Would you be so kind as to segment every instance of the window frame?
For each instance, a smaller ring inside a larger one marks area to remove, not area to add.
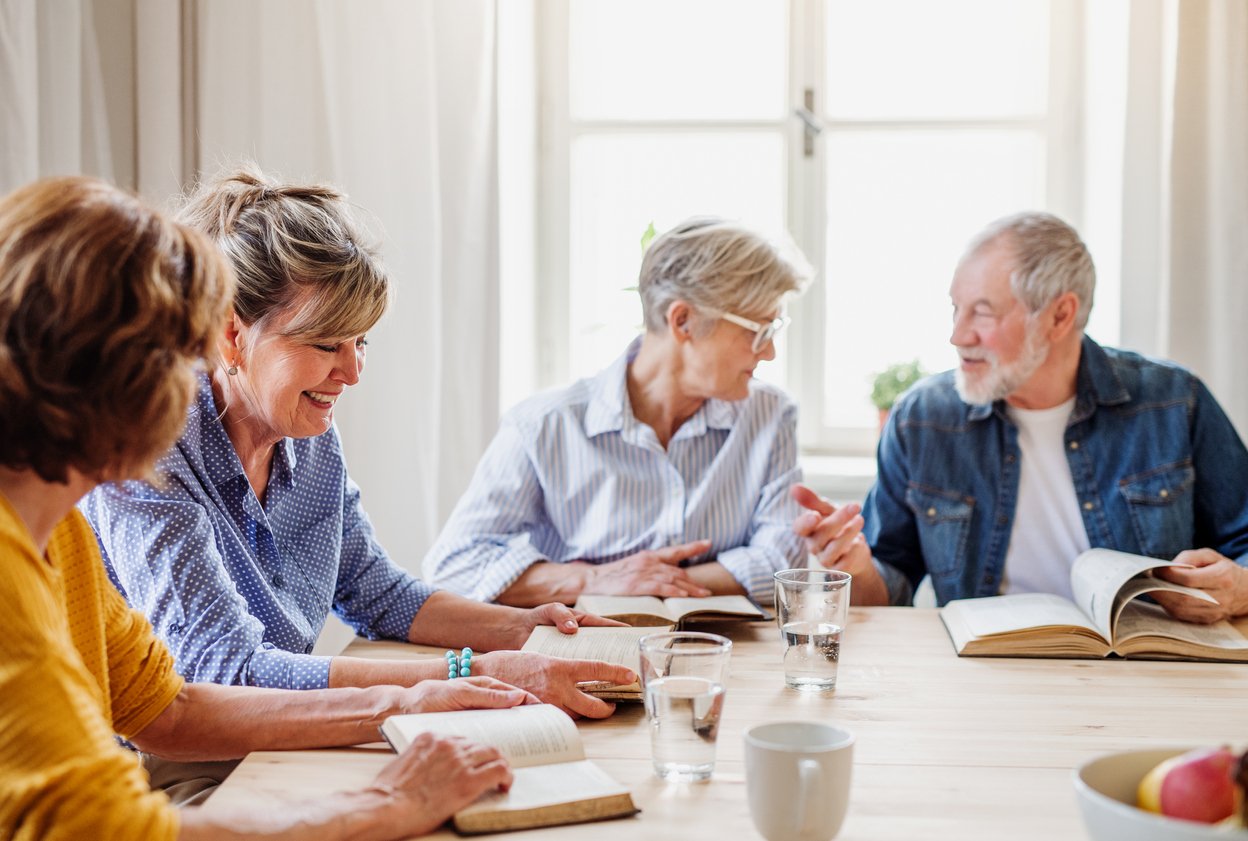
[[[786,207],[788,231],[817,272],[817,278],[792,311],[784,361],[787,389],[804,409],[799,413],[798,440],[803,454],[859,457],[872,455],[878,439],[878,428],[824,426],[821,412],[827,394],[823,376],[825,309],[830,283],[821,270],[826,263],[827,156],[822,138],[839,132],[867,129],[891,131],[1028,128],[1042,134],[1046,151],[1046,207],[1080,228],[1083,214],[1084,50],[1083,0],[1051,0],[1049,38],[1049,93],[1044,118],[847,120],[829,118],[824,112],[824,49],[827,20],[824,0],[788,0],[788,109],[780,120],[571,120],[569,94],[569,0],[541,0],[534,4],[537,68],[537,192],[536,294],[537,319],[547,327],[537,331],[535,382],[539,389],[564,384],[570,379],[570,331],[555,325],[570,325],[570,152],[574,136],[599,132],[671,132],[755,129],[781,132],[787,150]],[[796,109],[807,102],[823,128],[810,156],[804,152],[806,134]]]

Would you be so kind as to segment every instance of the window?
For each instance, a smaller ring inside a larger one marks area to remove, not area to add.
[[[965,241],[989,220],[1023,208],[1051,209],[1082,229],[1086,218],[1083,5],[1075,0],[874,0],[633,0],[540,0],[534,4],[538,103],[534,294],[539,324],[533,386],[552,386],[591,374],[611,361],[641,326],[635,287],[642,233],[651,222],[661,232],[692,213],[735,217],[771,236],[792,238],[818,271],[817,282],[792,308],[794,323],[761,375],[789,389],[802,405],[801,440],[806,451],[864,455],[874,446],[877,420],[868,398],[872,371],[916,357],[931,371],[950,367],[948,281]],[[1116,305],[1116,282],[1102,274],[1094,336],[1116,342],[1115,312],[1101,313],[1107,297]]]

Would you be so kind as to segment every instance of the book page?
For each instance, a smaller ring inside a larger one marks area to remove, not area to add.
[[[1178,592],[1198,599],[1216,604],[1217,600],[1206,591],[1177,584],[1158,578],[1149,576],[1132,579],[1122,586],[1115,598],[1112,620],[1115,642],[1123,637],[1120,625],[1122,613],[1129,603],[1138,596],[1150,592],[1161,591]],[[1167,614],[1162,609],[1162,614],[1168,618]]]
[[[1039,627],[1066,626],[1082,627],[1092,631],[1096,630],[1074,604],[1062,597],[1044,593],[1029,593],[950,601],[943,609],[958,612],[960,621],[977,637],[1008,633]]]
[[[481,812],[505,811],[540,808],[560,804],[629,793],[627,788],[614,780],[590,760],[515,769],[513,785],[508,792],[489,792],[455,815],[458,819]]]
[[[636,673],[640,671],[640,657],[638,641],[644,636],[663,631],[652,627],[581,627],[576,634],[568,635],[562,633],[552,626],[541,625],[535,628],[521,650],[566,659],[599,660],[624,666]]]
[[[1116,633],[1120,642],[1143,636],[1162,636],[1211,647],[1233,650],[1248,650],[1248,639],[1229,622],[1223,621],[1208,625],[1185,622],[1172,617],[1157,604],[1135,601],[1125,606],[1117,620]]]
[[[1107,549],[1097,548],[1082,553],[1075,561],[1071,570],[1071,584],[1075,605],[1086,614],[1100,634],[1108,640],[1112,638],[1112,622],[1116,596],[1126,582],[1137,575],[1148,570],[1172,565],[1171,561],[1155,559]]]
[[[454,735],[497,747],[513,767],[517,768],[584,759],[584,752],[575,723],[555,706],[542,704],[502,709],[472,710],[398,715],[388,718],[381,728],[397,749],[404,749],[419,733],[430,732],[440,735]]]
[[[648,615],[665,618],[674,624],[679,617],[670,614],[663,600],[653,596],[616,596],[587,594],[579,596],[575,608],[601,616]]]
[[[696,598],[681,598],[673,597],[666,599],[668,614],[678,619],[692,613],[703,612],[719,612],[750,617],[765,618],[765,614],[743,595],[725,595]]]

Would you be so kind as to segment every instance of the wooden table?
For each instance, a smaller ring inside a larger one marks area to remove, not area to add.
[[[642,814],[633,819],[533,831],[517,838],[717,839],[758,838],[749,819],[744,780],[742,731],[756,722],[795,719],[834,721],[851,728],[857,737],[850,810],[839,839],[1085,839],[1071,781],[1072,768],[1099,754],[1126,748],[1248,743],[1248,666],[1165,662],[957,658],[935,610],[900,608],[854,608],[843,642],[838,689],[826,698],[785,689],[780,665],[781,643],[773,625],[740,625],[730,632],[735,644],[715,774],[708,784],[668,784],[654,778],[641,705],[621,705],[612,719],[579,724],[588,756],[631,789]],[[264,805],[293,795],[307,796],[364,786],[392,755],[381,745],[349,749],[256,753],[248,757],[210,800],[207,808],[228,804]],[[431,656],[413,645],[357,642],[348,651],[359,656]]]

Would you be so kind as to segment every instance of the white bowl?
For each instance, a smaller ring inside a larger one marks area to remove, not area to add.
[[[1185,752],[1187,748],[1138,750],[1109,754],[1087,762],[1074,773],[1074,784],[1086,828],[1093,841],[1209,841],[1213,839],[1224,841],[1241,841],[1248,838],[1248,831],[1171,818],[1145,811],[1135,807],[1137,788],[1141,780],[1151,769],[1164,760]]]

